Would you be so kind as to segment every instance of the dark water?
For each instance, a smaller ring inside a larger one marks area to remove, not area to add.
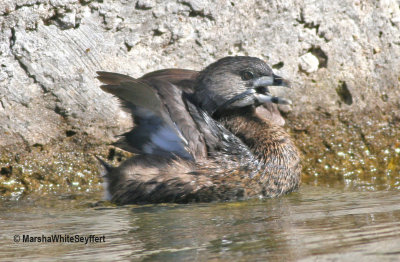
[[[49,197],[38,200],[0,201],[0,260],[39,261],[67,260],[86,261],[134,260],[179,261],[335,261],[400,261],[400,191],[357,192],[323,187],[303,186],[300,191],[278,199],[246,201],[242,202],[180,205],[159,205],[115,207],[104,204],[92,206],[100,196],[96,195],[85,197]],[[50,236],[54,234],[86,236],[91,235],[104,236],[105,243],[23,243],[22,235],[39,236]],[[20,242],[14,242],[14,235],[20,235]]]

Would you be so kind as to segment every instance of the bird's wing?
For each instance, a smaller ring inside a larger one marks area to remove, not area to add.
[[[123,105],[133,116],[135,125],[132,131],[126,133],[115,145],[121,148],[136,153],[141,153],[159,155],[176,155],[183,158],[197,160],[206,156],[206,148],[202,134],[198,131],[192,118],[187,110],[182,97],[183,92],[182,89],[168,81],[151,77],[136,79],[120,74],[104,72],[97,72],[99,80],[106,84],[101,86],[103,90],[116,96],[121,100]]]
[[[153,86],[156,87],[159,95],[173,122],[178,126],[180,131],[182,135],[186,140],[187,144],[187,149],[190,153],[197,160],[199,160],[206,157],[207,153],[205,142],[202,133],[198,129],[196,124],[187,108],[185,100],[186,95],[178,86],[166,81],[154,79],[148,82]]]
[[[125,75],[114,73],[98,71],[98,79],[107,85],[101,85],[101,89],[116,96],[124,102],[126,103],[130,103],[135,106],[145,109],[162,118],[162,104],[157,94],[156,90],[150,87],[145,83],[131,77]]]
[[[190,98],[187,101],[187,107],[194,120],[197,125],[198,129],[203,135],[207,148],[208,154],[215,157],[226,165],[229,165],[233,163],[240,166],[243,163],[252,163],[256,165],[257,161],[250,149],[236,136],[228,130],[220,123],[212,118],[204,111],[190,102]]]
[[[154,79],[167,81],[176,86],[186,93],[193,93],[195,88],[195,80],[199,73],[198,71],[183,69],[164,69],[148,73],[141,77],[141,79],[148,80],[152,80]]]
[[[167,80],[172,83],[176,83],[179,81],[189,79],[193,79],[193,80],[198,76],[199,72],[194,70],[182,69],[171,68],[169,69],[164,69],[151,72],[146,74],[141,77],[142,79],[157,78],[161,80]]]

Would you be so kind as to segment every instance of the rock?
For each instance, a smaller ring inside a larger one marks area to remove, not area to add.
[[[59,17],[59,22],[62,28],[64,29],[68,29],[73,28],[79,25],[79,23],[77,23],[76,14],[77,13],[73,10],[69,12],[66,12],[58,13]]]
[[[136,3],[136,8],[138,9],[147,10],[153,8],[155,5],[156,4],[155,1],[149,0],[138,0]]]
[[[299,61],[300,59],[299,65],[301,70],[305,72],[310,73],[317,71],[319,67],[319,63],[318,58],[313,55],[313,54],[309,52],[301,56],[300,55]]]

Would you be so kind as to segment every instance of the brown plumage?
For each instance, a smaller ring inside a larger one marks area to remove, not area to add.
[[[301,169],[299,153],[288,134],[281,127],[284,122],[277,109],[275,103],[289,103],[284,98],[272,96],[268,86],[288,86],[287,81],[273,74],[272,70],[261,60],[253,57],[226,57],[210,65],[200,72],[180,69],[167,69],[149,73],[138,79],[116,73],[98,72],[98,79],[104,83],[101,89],[118,97],[124,108],[133,115],[135,126],[116,145],[137,155],[125,161],[118,167],[112,167],[103,162],[106,170],[105,178],[108,183],[107,189],[113,202],[120,204],[175,202],[180,203],[243,199],[257,197],[274,197],[293,191],[299,186]]]

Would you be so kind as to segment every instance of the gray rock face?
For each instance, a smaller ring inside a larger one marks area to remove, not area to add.
[[[252,55],[266,60],[277,73],[294,82],[292,118],[319,110],[332,114],[339,110],[359,112],[376,108],[399,115],[400,107],[400,90],[399,86],[400,68],[400,2],[395,0],[375,1],[257,1],[208,1],[186,0],[163,1],[148,0],[128,1],[54,0],[2,0],[0,12],[0,145],[4,151],[10,146],[21,144],[28,146],[52,143],[65,137],[66,132],[74,132],[87,135],[105,143],[131,125],[130,118],[119,109],[116,99],[98,89],[99,82],[94,78],[96,70],[115,71],[137,77],[148,71],[173,67],[200,69],[219,58],[230,55]]]

